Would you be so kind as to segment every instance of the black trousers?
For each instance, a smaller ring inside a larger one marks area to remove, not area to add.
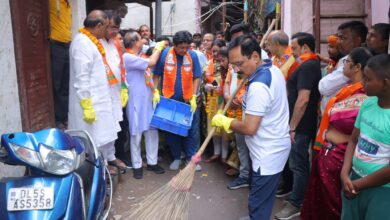
[[[52,76],[53,94],[54,100],[55,118],[56,122],[66,122],[68,118],[68,113],[69,91],[69,72],[70,68],[69,59],[69,48],[70,44],[66,43],[58,42],[50,39],[51,68]]]
[[[121,130],[118,134],[118,139],[116,139],[115,144],[115,157],[123,161],[127,166],[131,166],[130,157],[130,142],[129,125],[126,110],[126,108],[123,108],[123,121],[120,122]]]

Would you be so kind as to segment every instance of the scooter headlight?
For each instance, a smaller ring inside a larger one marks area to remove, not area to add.
[[[50,173],[58,175],[64,175],[69,173],[73,171],[77,166],[77,157],[76,153],[74,149],[70,150],[61,150],[50,148],[42,144],[39,145],[40,153],[44,167],[44,171]]]
[[[12,143],[9,143],[10,147],[11,147],[18,158],[19,158],[26,163],[30,164],[32,166],[39,168],[41,168],[41,164],[38,153],[35,151],[25,147],[22,147]]]

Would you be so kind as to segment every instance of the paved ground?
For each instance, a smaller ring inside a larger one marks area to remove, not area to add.
[[[189,216],[189,220],[235,220],[248,215],[247,204],[248,189],[229,190],[225,187],[232,178],[224,175],[224,167],[220,164],[216,163],[208,164],[202,162],[203,171],[195,173],[195,176],[191,193]],[[138,202],[151,193],[168,182],[177,172],[169,171],[168,168],[168,159],[161,165],[167,170],[166,174],[158,175],[144,169],[144,178],[141,180],[137,180],[132,177],[132,171],[128,171],[126,174],[122,175],[114,196],[110,219],[124,219],[126,216],[125,212],[127,211]],[[282,200],[277,199],[274,206],[274,213],[280,210],[282,205]],[[293,219],[298,220],[299,218]]]

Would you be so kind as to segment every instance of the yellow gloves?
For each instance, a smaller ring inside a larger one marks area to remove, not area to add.
[[[197,97],[196,95],[193,95],[189,102],[191,106],[191,112],[194,113],[195,113],[197,106],[197,99],[196,101]]]
[[[225,131],[226,133],[230,133],[233,131],[230,128],[231,124],[234,119],[232,118],[226,117],[226,116],[219,113],[212,118],[211,125],[217,127],[222,127]]]
[[[164,50],[166,46],[166,45],[164,41],[159,41],[161,42],[157,42],[154,48],[155,52],[156,50],[159,51],[161,54],[162,50]]]
[[[120,97],[122,106],[123,109],[125,107],[128,101],[128,89],[126,88],[125,88],[121,89]]]
[[[154,89],[153,93],[153,97],[152,102],[153,102],[153,106],[154,108],[157,104],[158,103],[160,102],[160,95],[158,89]]]
[[[91,98],[86,98],[81,100],[80,99],[80,103],[83,110],[83,120],[90,124],[92,124],[95,120],[96,122],[96,115],[92,105],[92,101]]]

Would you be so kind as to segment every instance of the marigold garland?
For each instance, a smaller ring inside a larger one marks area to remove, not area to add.
[[[96,37],[92,35],[92,33],[88,31],[88,30],[84,28],[80,28],[79,31],[81,33],[85,34],[97,47],[102,56],[105,56],[105,51],[103,46],[100,42]]]

